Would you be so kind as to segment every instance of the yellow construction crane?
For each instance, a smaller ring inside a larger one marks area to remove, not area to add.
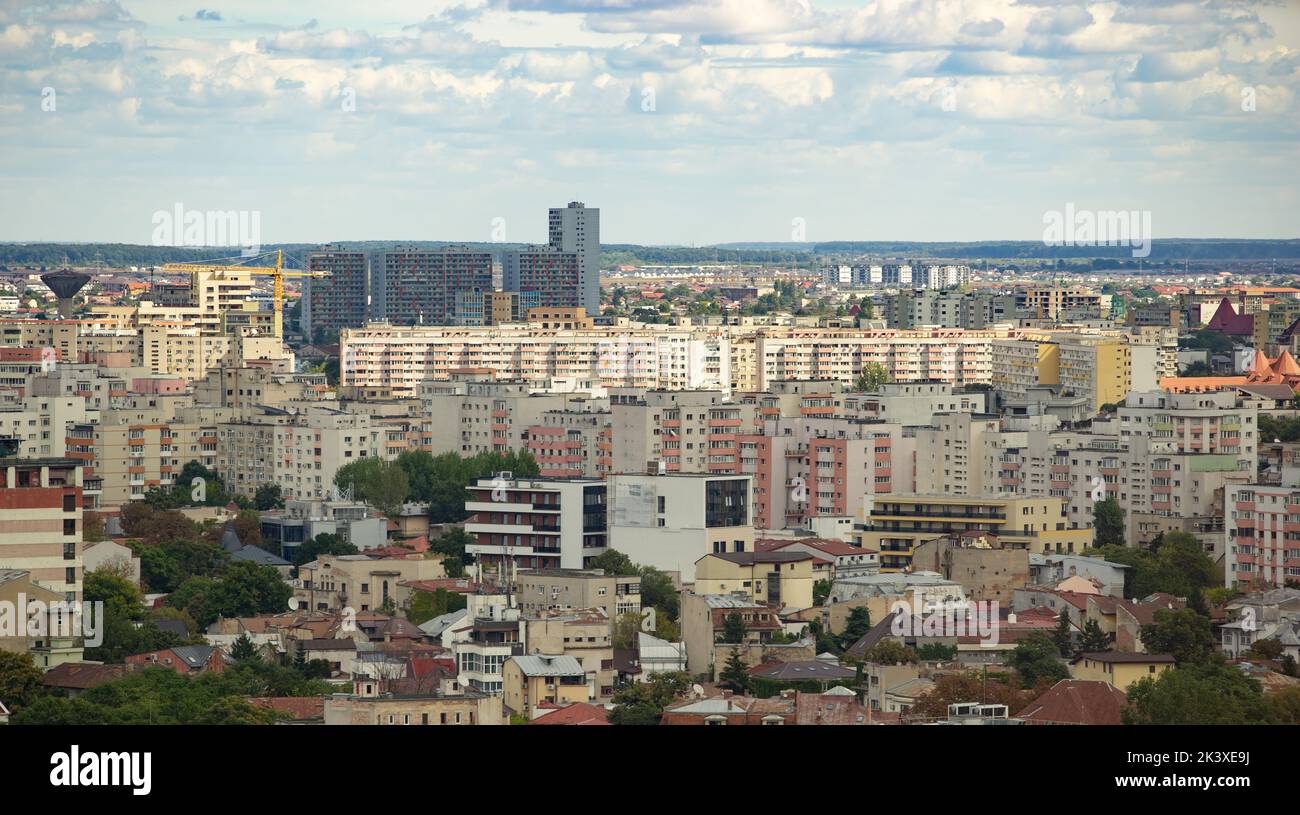
[[[277,338],[283,339],[284,277],[324,278],[330,276],[328,272],[294,271],[287,271],[282,268],[283,260],[283,250],[276,250],[276,260],[274,267],[243,266],[218,264],[168,263],[163,266],[165,272],[187,272],[191,273],[221,271],[241,271],[256,275],[269,275],[273,278],[274,334]]]

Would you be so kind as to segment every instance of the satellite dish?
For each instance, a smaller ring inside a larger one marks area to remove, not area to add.
[[[460,673],[457,677],[457,681],[459,686],[462,690],[466,689],[470,687],[470,681],[466,674]]]
[[[699,697],[704,697],[704,690],[702,686],[698,684],[692,684],[692,694]]]

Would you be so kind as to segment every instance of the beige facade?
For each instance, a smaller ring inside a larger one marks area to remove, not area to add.
[[[503,665],[503,702],[509,710],[530,720],[535,716],[539,705],[545,703],[562,705],[575,702],[588,702],[592,700],[585,671],[575,658],[563,655],[536,654],[528,656],[512,656]]]
[[[383,696],[369,697],[336,695],[325,700],[325,723],[335,725],[501,725],[506,723],[502,708],[501,698],[468,692],[458,695],[406,697]]]
[[[322,555],[318,559],[300,567],[299,576],[294,582],[294,595],[300,607],[313,611],[338,611],[348,606],[360,611],[376,611],[390,599],[396,606],[398,583],[416,580],[429,580],[447,577],[440,557],[413,557],[405,559],[389,558],[376,559],[361,555]]]
[[[70,600],[80,600],[83,574],[82,551],[82,468],[76,460],[62,458],[22,459],[0,459],[0,568],[25,571],[31,581]]]
[[[996,535],[1003,548],[1022,548],[1034,553],[1061,552],[1080,552],[1092,544],[1092,529],[1070,529],[1064,501],[1055,497],[908,495],[892,495],[879,498],[873,505],[863,528],[854,534],[859,546],[880,550],[881,572],[907,571],[912,568],[913,553],[918,546],[937,537],[977,533]]]
[[[599,609],[611,620],[628,613],[639,614],[641,609],[640,576],[603,575],[599,570],[585,571],[573,569],[520,569],[516,574],[517,604],[524,614],[538,614],[548,611],[566,611],[574,609]]]
[[[524,617],[525,641],[529,654],[554,654],[574,657],[583,668],[589,699],[605,702],[612,698],[616,677],[613,661],[613,620],[597,610],[575,610],[569,613],[548,613],[538,616]]]
[[[780,608],[803,609],[813,606],[814,556],[804,552],[774,552],[710,553],[696,562],[694,592],[707,595],[723,595],[743,593],[757,602],[771,604]]]

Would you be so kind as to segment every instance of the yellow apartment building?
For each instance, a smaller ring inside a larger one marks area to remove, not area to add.
[[[1069,529],[1066,500],[1058,497],[917,495],[882,495],[876,497],[864,521],[854,533],[858,546],[879,551],[881,572],[897,572],[911,569],[913,550],[920,544],[939,537],[975,533],[997,536],[1001,548],[1023,548],[1033,553],[1078,553],[1091,544],[1093,533],[1092,529]]]

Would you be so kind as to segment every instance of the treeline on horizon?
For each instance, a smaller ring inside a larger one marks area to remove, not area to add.
[[[1134,258],[1130,246],[1049,246],[1033,241],[967,242],[840,241],[809,244],[742,243],[695,247],[607,244],[602,247],[602,265],[607,268],[622,265],[769,264],[810,267],[822,261],[864,256],[886,259],[928,258],[973,261],[1066,261],[1085,269],[1136,269],[1156,265],[1168,267],[1182,262],[1300,260],[1300,240],[1169,239],[1152,241],[1148,258]],[[235,247],[182,247],[111,243],[42,243],[0,243],[0,271],[27,268],[91,267],[98,263],[110,268],[155,266],[174,262],[239,261],[241,252]],[[437,248],[452,245],[498,254],[527,244],[439,241],[339,241],[329,245],[361,251],[373,251],[398,246]],[[264,244],[261,253],[284,249],[287,267],[298,268],[305,255],[323,244]],[[261,266],[269,262],[265,256],[254,262]]]

